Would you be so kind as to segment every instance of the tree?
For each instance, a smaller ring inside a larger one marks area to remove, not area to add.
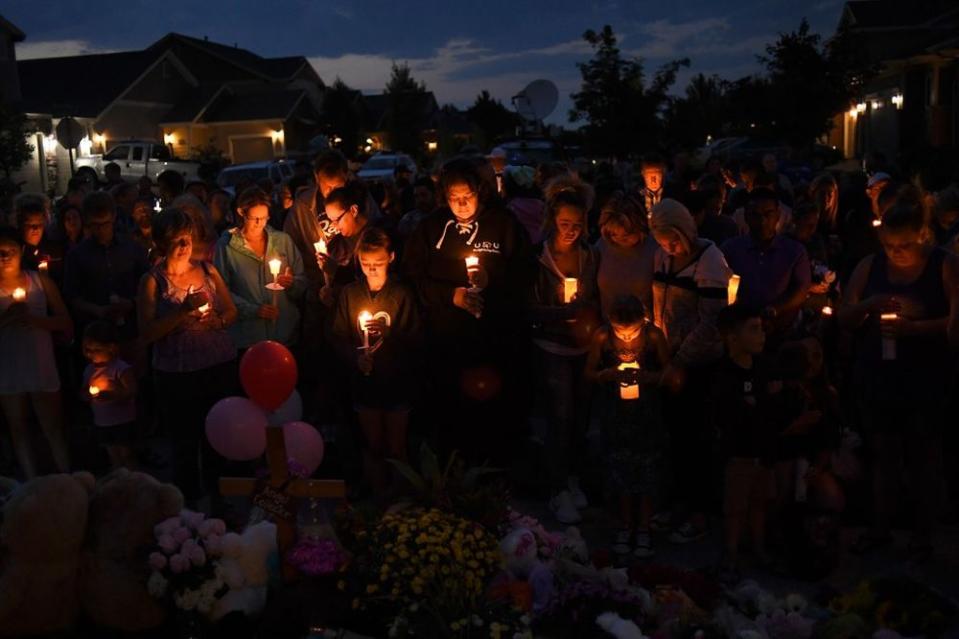
[[[727,127],[726,119],[727,113],[727,93],[730,83],[715,75],[707,76],[701,73],[693,77],[687,86],[683,97],[675,100],[669,106],[666,116],[666,135],[667,147],[692,148],[703,144],[708,136],[719,137]]]
[[[582,35],[594,50],[593,58],[587,62],[577,64],[582,77],[581,90],[571,95],[575,106],[568,115],[571,123],[585,121],[584,131],[589,149],[595,153],[622,157],[632,152],[658,147],[661,141],[663,112],[671,100],[667,92],[675,82],[678,69],[689,65],[689,59],[673,60],[659,69],[647,88],[645,84],[642,61],[638,59],[625,59],[618,48],[616,36],[608,24],[598,33],[590,29]]]
[[[402,151],[418,155],[422,154],[421,132],[426,126],[425,99],[426,85],[415,80],[408,65],[393,63],[390,77],[384,92],[389,97],[385,119],[386,131],[390,147],[394,151]]]
[[[518,115],[504,106],[501,101],[493,99],[487,90],[483,90],[476,98],[473,104],[467,111],[467,116],[472,124],[477,128],[481,136],[480,145],[484,147],[491,145],[498,137],[513,133],[519,121]]]
[[[358,147],[360,139],[361,119],[358,102],[358,92],[346,85],[338,76],[333,84],[326,90],[323,103],[324,123],[324,131],[330,138],[330,142],[345,152],[348,156],[352,157]],[[334,144],[335,137],[342,139],[340,143]]]
[[[28,121],[24,114],[5,101],[0,101],[0,170],[3,174],[5,181],[9,183],[13,174],[22,168],[31,158],[34,147],[26,141],[26,137],[29,133]]]

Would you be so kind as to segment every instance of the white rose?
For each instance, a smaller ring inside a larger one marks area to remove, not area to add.
[[[153,572],[150,577],[147,583],[147,588],[150,595],[155,598],[161,598],[165,595],[168,583],[166,579],[158,572]]]

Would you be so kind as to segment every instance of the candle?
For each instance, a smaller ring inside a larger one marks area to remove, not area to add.
[[[153,208],[154,212],[156,213],[160,213],[162,209],[161,204],[159,199],[157,199]]]
[[[465,257],[465,261],[466,267],[468,272],[476,268],[478,268],[479,264],[479,257],[474,255]]]
[[[269,265],[270,273],[275,277],[279,276],[281,264],[281,260],[277,258],[269,260]]]
[[[565,277],[564,280],[564,303],[571,303],[578,292],[578,278]]]
[[[882,359],[888,361],[897,360],[896,341],[894,338],[882,337]],[[883,313],[880,317],[881,321],[894,321],[898,319],[897,313]]]
[[[736,301],[741,278],[739,275],[733,274],[729,280],[727,288],[727,301],[728,305],[733,305]]]
[[[882,225],[882,221],[879,219],[874,219],[872,222],[872,226],[875,227],[879,227]]]
[[[627,384],[621,382],[619,390],[620,392],[620,398],[623,400],[634,400],[639,399],[640,393],[639,384]],[[632,362],[623,362],[618,365],[618,370],[623,371],[630,369],[639,369],[639,363],[634,361]]]
[[[100,388],[95,385],[91,384],[89,387],[88,391],[90,396],[94,397],[98,396],[100,392]]]
[[[320,239],[312,245],[314,245],[315,252],[322,255],[326,255],[327,251],[326,240]]]
[[[205,303],[197,309],[202,315],[206,315],[210,310],[210,305],[209,303]]]
[[[822,315],[827,316],[832,316],[834,311],[833,310],[831,306],[827,305],[823,307],[821,311]]]
[[[46,260],[41,260],[38,264],[38,269],[41,271],[46,272],[48,269],[48,261]]]
[[[369,311],[361,311],[358,317],[358,321],[363,337],[363,349],[368,350],[370,346],[369,341],[369,331],[367,324],[373,317]]]
[[[12,297],[15,302],[21,302],[25,300],[26,296],[26,291],[21,287],[17,287],[13,292]]]

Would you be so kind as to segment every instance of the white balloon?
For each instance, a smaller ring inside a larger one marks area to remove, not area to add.
[[[295,388],[289,397],[285,400],[283,404],[274,411],[267,413],[268,422],[269,426],[278,427],[285,423],[293,421],[299,421],[302,417],[303,407],[301,397]]]

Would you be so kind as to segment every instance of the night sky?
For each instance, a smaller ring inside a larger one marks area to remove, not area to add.
[[[509,98],[531,80],[547,77],[559,86],[562,102],[550,121],[564,123],[569,106],[568,93],[578,88],[579,74],[574,63],[589,58],[589,49],[580,36],[585,29],[611,24],[621,39],[622,50],[645,59],[648,71],[675,57],[690,57],[693,66],[682,74],[675,90],[681,90],[689,76],[702,71],[734,79],[759,70],[755,57],[780,32],[795,29],[804,15],[815,31],[828,36],[834,32],[843,6],[842,0],[612,0],[595,2],[502,0],[441,2],[433,0],[381,1],[236,0],[232,2],[192,0],[113,0],[109,1],[7,0],[0,5],[0,12],[28,35],[17,51],[20,59],[137,49],[141,49],[171,31],[241,46],[266,57],[301,55],[309,57],[325,82],[332,82],[338,75],[351,86],[369,93],[383,90],[392,60],[409,63],[417,79],[425,81],[440,102],[468,106],[484,87],[508,104]]]

